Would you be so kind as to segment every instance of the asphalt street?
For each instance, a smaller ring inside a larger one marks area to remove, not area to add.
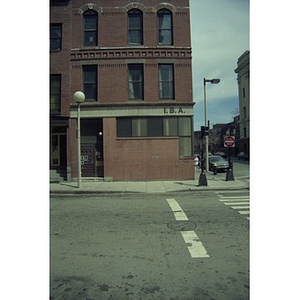
[[[244,202],[244,205],[249,205],[249,190],[212,192],[214,191],[166,194],[117,194],[93,196],[74,195],[50,197],[50,300],[67,299],[73,300],[122,299],[213,300],[249,300],[249,212],[242,208],[235,209],[234,201]]]

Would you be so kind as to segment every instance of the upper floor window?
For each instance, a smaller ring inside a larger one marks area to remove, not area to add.
[[[58,114],[60,113],[61,99],[61,75],[50,75],[50,113],[53,114]]]
[[[86,101],[96,101],[97,99],[97,66],[93,65],[89,65],[91,66],[83,66],[83,87],[86,98]]]
[[[129,64],[128,67],[128,98],[131,100],[142,100],[144,95],[143,94],[143,86],[144,82],[143,77],[143,65],[141,64]]]
[[[160,99],[174,99],[174,84],[173,65],[171,64],[160,64],[159,67],[159,95]]]
[[[133,9],[128,12],[128,44],[142,45],[143,43],[143,15],[141,11],[137,9]]]
[[[51,24],[50,27],[50,51],[53,52],[57,51],[61,51],[62,45],[62,24]]]
[[[165,45],[171,45],[173,44],[172,15],[171,11],[170,11],[166,9],[162,9],[157,12],[158,19],[158,44]]]
[[[97,46],[98,44],[98,15],[96,11],[92,10],[89,10],[84,13],[84,46]]]

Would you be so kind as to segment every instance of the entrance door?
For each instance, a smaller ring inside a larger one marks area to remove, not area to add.
[[[94,167],[95,147],[95,145],[90,143],[88,144],[81,144],[81,164],[82,176],[85,177],[93,177],[95,176]]]
[[[81,154],[82,176],[85,177],[103,177],[104,172],[103,171],[104,168],[103,163],[103,128],[102,119],[81,119]]]
[[[50,160],[50,167],[65,167],[66,165],[66,134],[54,133],[51,135],[51,139]]]
[[[53,134],[51,137],[51,153],[50,151],[51,166],[59,166],[60,164],[60,157],[59,140],[59,135],[57,134]]]

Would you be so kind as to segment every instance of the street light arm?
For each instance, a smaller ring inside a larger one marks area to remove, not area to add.
[[[212,79],[205,79],[204,77],[204,85],[206,85],[206,82],[209,82],[213,84],[218,84],[220,81],[221,80],[216,78]]]

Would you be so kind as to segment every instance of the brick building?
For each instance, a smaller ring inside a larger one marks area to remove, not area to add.
[[[50,0],[50,165],[52,178],[61,174],[66,180],[77,180],[77,142],[76,138],[77,120],[77,105],[72,98],[75,91],[82,90],[87,98],[81,105],[81,160],[83,177],[102,177],[106,180],[143,180],[194,179],[193,154],[193,107],[189,0],[173,0],[161,2],[156,0],[141,0],[137,3],[126,0],[95,0],[92,4],[81,0]]]

